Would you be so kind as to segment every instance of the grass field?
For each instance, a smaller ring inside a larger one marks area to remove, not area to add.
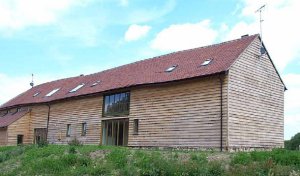
[[[300,175],[300,151],[295,151],[282,150],[277,149],[269,152],[265,151],[244,153],[230,153],[190,151],[170,150],[149,150],[135,149],[120,147],[90,146],[68,146],[50,145],[41,147],[33,146],[0,147],[0,175],[135,175],[176,175],[180,176],[191,175],[203,175],[207,176],[212,175],[291,175]]]

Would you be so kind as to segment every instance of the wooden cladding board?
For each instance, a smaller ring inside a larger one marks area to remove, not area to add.
[[[228,106],[229,110],[229,147],[282,147],[284,139],[283,131],[284,127],[284,86],[281,81],[272,64],[270,58],[266,55],[259,57],[260,42],[257,38],[247,49],[233,65],[229,72],[229,86],[228,90],[229,102]]]
[[[74,100],[62,102],[51,105],[50,118],[49,124],[48,139],[49,143],[60,144],[67,144],[71,140],[75,138],[79,140],[84,144],[100,144],[101,129],[101,125],[102,107],[103,98],[98,96],[99,97],[94,97]],[[82,123],[87,123],[87,132],[85,136],[81,136]],[[71,124],[71,133],[70,137],[66,137],[67,129],[67,124]]]
[[[48,106],[46,105],[39,105],[31,107],[30,116],[29,133],[29,140],[32,142],[30,143],[34,143],[34,129],[37,128],[47,128],[48,110]]]
[[[21,118],[11,124],[7,127],[7,145],[17,145],[17,136],[19,135],[23,135],[23,144],[31,144],[29,129],[30,119],[30,114],[29,112],[26,114]]]
[[[0,128],[0,146],[6,145],[7,143],[7,128],[6,127],[4,128]]]
[[[220,106],[220,80],[217,76],[186,81],[159,86],[155,86],[133,89],[131,92],[129,132],[129,137],[128,146],[135,146],[143,147],[153,146],[176,147],[195,147],[216,148],[220,147],[220,111],[221,113]],[[226,146],[227,132],[227,85],[226,87],[227,78],[226,77],[223,89],[223,145]],[[139,119],[139,124],[138,135],[133,134],[134,119]]]

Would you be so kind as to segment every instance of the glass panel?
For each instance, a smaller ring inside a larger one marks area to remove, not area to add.
[[[124,125],[124,121],[120,121],[119,124],[118,140],[118,145],[121,146],[123,145],[123,138],[124,128],[123,130]]]
[[[108,130],[107,139],[108,140],[107,144],[110,145],[112,145],[112,122],[110,121],[106,122],[108,123],[108,128],[107,126]]]
[[[106,139],[107,135],[107,132],[106,134],[107,128],[107,123],[104,121],[102,121],[103,125],[102,123],[102,144],[104,145],[108,144],[106,143],[107,137]]]
[[[105,96],[104,107],[103,115],[113,116],[128,115],[129,113],[129,98],[130,94],[128,91],[127,93],[113,94],[114,95]]]
[[[117,145],[118,133],[118,121],[114,121],[113,124],[113,140],[114,144],[112,145]]]
[[[109,100],[109,96],[105,96],[105,100],[104,105],[105,103],[104,107],[105,107],[104,111],[106,114],[108,110]]]
[[[120,113],[121,112],[120,109],[120,94],[115,94],[115,107],[114,112],[116,113]]]

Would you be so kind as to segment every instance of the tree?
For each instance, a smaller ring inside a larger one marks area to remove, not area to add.
[[[296,135],[291,138],[291,140],[285,141],[285,147],[286,149],[295,150],[299,150],[300,140],[300,133],[297,133]]]

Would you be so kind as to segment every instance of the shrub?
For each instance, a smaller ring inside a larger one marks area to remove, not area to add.
[[[285,148],[291,150],[300,150],[299,148],[300,144],[300,133],[298,133],[292,137],[291,140],[287,141],[285,141]]]
[[[75,154],[76,152],[76,148],[74,146],[70,146],[69,151],[70,154]]]
[[[40,140],[37,144],[38,147],[44,147],[48,146],[48,141],[46,140]]]
[[[252,159],[250,154],[248,153],[242,152],[240,152],[235,155],[234,156],[231,163],[234,164],[239,164],[246,165],[252,162]]]
[[[67,145],[74,146],[82,146],[83,145],[81,141],[79,141],[76,137],[67,143],[69,144]]]

